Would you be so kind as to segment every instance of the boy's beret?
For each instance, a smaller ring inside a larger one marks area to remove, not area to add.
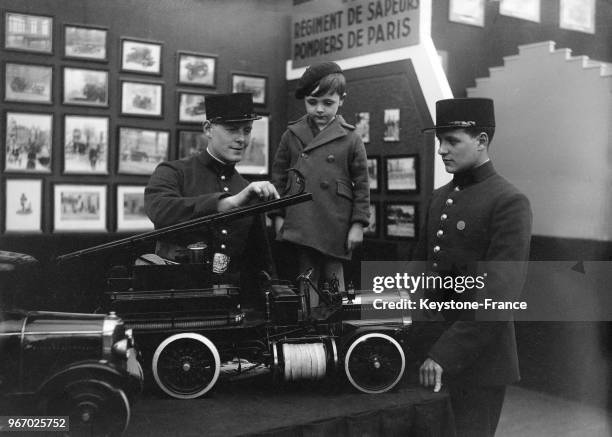
[[[308,67],[300,79],[299,79],[295,93],[295,97],[298,99],[302,99],[310,94],[318,85],[321,79],[329,74],[338,73],[342,73],[342,70],[339,65],[334,62],[328,61],[314,64]]]

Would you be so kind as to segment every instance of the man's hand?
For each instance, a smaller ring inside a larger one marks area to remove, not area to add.
[[[280,231],[284,223],[284,217],[280,216],[276,216],[274,217],[274,221],[275,235],[277,235],[277,237],[280,233]]]
[[[431,358],[427,358],[421,366],[419,372],[419,380],[420,384],[426,387],[430,386],[434,386],[433,392],[439,392],[442,386],[442,376],[443,370],[441,366],[433,360]]]
[[[218,204],[218,211],[223,211],[247,205],[255,200],[264,201],[281,198],[273,184],[268,181],[258,181],[251,183],[241,191],[235,195],[221,199]]]
[[[363,241],[363,225],[360,223],[353,223],[348,233],[346,244],[346,248],[347,252],[349,252],[361,245]]]

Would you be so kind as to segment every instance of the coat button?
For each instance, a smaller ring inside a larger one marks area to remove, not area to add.
[[[461,220],[459,220],[456,225],[456,228],[459,230],[464,230],[466,226],[466,225],[465,221]]]
[[[438,263],[437,262],[433,262],[432,264],[432,268],[435,269],[439,268],[438,267]]]
[[[447,206],[452,206],[453,204],[454,203],[452,198],[448,198],[445,203],[446,203]]]
[[[441,229],[436,232],[436,236],[439,238],[442,238],[444,234],[443,230]]]
[[[226,176],[225,175],[221,175],[220,178],[221,180],[225,180],[226,178]]]
[[[441,249],[440,246],[434,246],[433,248],[433,252],[436,253],[440,252]]]
[[[460,191],[460,187],[459,186],[455,186],[454,191]]]
[[[221,250],[226,249],[226,245],[225,244],[221,244],[220,247]]]
[[[320,187],[323,189],[328,189],[330,185],[328,181],[323,181],[320,183]]]
[[[228,233],[229,232],[225,229],[222,229],[221,232],[222,235],[227,235]]]
[[[442,221],[446,220],[448,218],[447,214],[442,214],[440,218]]]
[[[333,154],[329,154],[327,158],[327,162],[331,163],[335,161],[335,156]]]
[[[301,157],[305,159],[309,158],[307,157],[309,156],[305,153],[301,153]]]
[[[227,187],[223,187],[223,191],[226,192],[230,191],[229,190],[229,188]]]

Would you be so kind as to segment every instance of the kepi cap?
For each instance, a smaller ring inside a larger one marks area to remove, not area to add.
[[[206,119],[212,123],[228,123],[257,120],[262,118],[253,111],[253,101],[251,93],[234,93],[230,94],[217,94],[207,95],[205,99]]]
[[[313,64],[307,68],[300,79],[299,79],[295,93],[295,97],[298,99],[302,99],[312,93],[318,85],[321,79],[330,74],[343,72],[339,65],[336,63],[331,61],[327,61]]]
[[[476,127],[483,128],[495,128],[494,106],[493,100],[488,98],[456,98],[440,100],[436,102],[436,122],[435,126],[423,129],[425,131],[439,129],[456,129]]]

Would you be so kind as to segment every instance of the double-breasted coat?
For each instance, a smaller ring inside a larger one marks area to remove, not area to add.
[[[282,137],[272,167],[272,180],[278,191],[284,190],[287,182],[287,168],[296,168],[305,176],[306,190],[313,194],[313,201],[293,206],[280,213],[284,215],[284,223],[279,239],[315,249],[323,254],[341,259],[350,259],[351,255],[346,249],[346,240],[350,226],[357,222],[367,226],[369,222],[369,188],[366,151],[361,139],[354,131],[355,127],[345,122],[341,116],[337,116],[326,128],[314,136],[306,115],[290,124]]]
[[[443,276],[484,275],[485,289],[477,290],[478,296],[469,293],[459,296],[454,290],[443,299],[474,298],[481,301],[483,297],[499,301],[517,301],[524,285],[530,243],[532,216],[529,201],[521,192],[494,170],[493,164],[489,161],[479,167],[463,174],[457,174],[450,183],[434,191],[428,208],[426,224],[416,248],[415,259],[426,260],[431,273]],[[451,377],[453,382],[473,386],[493,386],[513,383],[520,378],[513,320],[504,313],[496,314],[484,311],[443,311],[444,322],[437,325],[442,334],[428,348],[427,355],[443,367],[445,377]],[[434,329],[435,324],[425,323],[421,326],[423,331]]]

